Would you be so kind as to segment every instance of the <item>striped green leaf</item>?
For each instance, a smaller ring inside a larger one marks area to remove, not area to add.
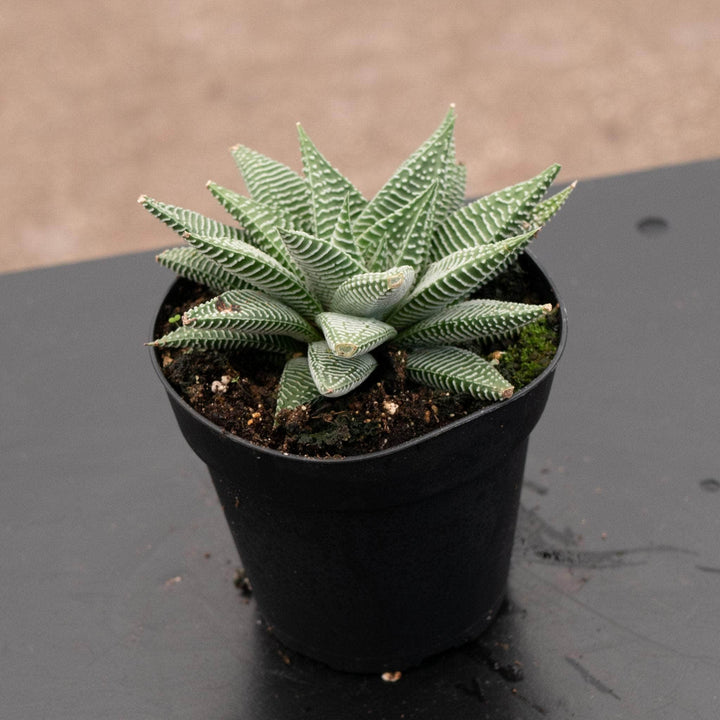
[[[537,227],[542,227],[555,215],[564,204],[571,192],[575,189],[577,183],[576,181],[546,200],[538,204],[534,209],[532,215],[531,224]]]
[[[455,120],[454,108],[451,108],[440,126],[427,141],[406,160],[367,205],[354,224],[355,237],[361,238],[366,231],[378,222],[394,213],[420,194],[436,181],[443,187],[444,176],[447,170]],[[358,239],[361,252],[366,259],[375,255],[374,247],[362,244]]]
[[[227,329],[209,328],[196,328],[183,326],[148,344],[155,347],[164,348],[193,348],[205,350],[237,350],[243,348],[250,348],[283,353],[297,352],[303,345],[285,335],[262,335],[254,333],[243,333]]]
[[[394,342],[401,347],[425,347],[441,345],[452,345],[473,340],[484,340],[505,337],[550,312],[553,308],[550,304],[536,305],[488,299],[477,299],[461,302],[451,306],[430,317],[411,326],[399,335]]]
[[[403,300],[412,289],[415,278],[415,270],[410,266],[394,267],[382,272],[364,273],[352,277],[342,283],[335,292],[329,304],[329,309],[334,312],[351,315],[382,318],[396,305]]]
[[[323,334],[326,342],[332,353],[340,357],[348,358],[366,353],[396,336],[397,332],[393,327],[374,318],[365,318],[330,312],[324,312],[317,315],[315,319]]]
[[[465,201],[466,169],[464,165],[457,163],[454,132],[450,138],[445,164],[438,177],[439,183],[439,194],[434,221],[436,225],[443,221],[446,216],[461,207]]]
[[[300,231],[280,230],[280,236],[294,262],[302,271],[311,289],[323,304],[327,304],[335,291],[346,279],[364,272],[364,268],[351,256],[331,242]]]
[[[372,271],[382,271],[394,265],[409,265],[421,268],[427,255],[438,193],[438,182],[433,182],[391,215],[384,217],[365,231],[357,241],[358,246],[367,248],[366,261],[368,269]]]
[[[237,276],[230,273],[202,253],[191,246],[168,248],[155,257],[157,261],[177,274],[192,280],[218,292],[229,289],[239,289],[248,287],[248,284]]]
[[[190,210],[158,201],[142,194],[138,199],[138,203],[180,235],[186,232],[213,237],[219,237],[245,240],[243,229],[227,225]]]
[[[243,145],[237,145],[231,148],[231,153],[246,185],[251,198],[260,204],[277,206],[292,216],[302,229],[310,231],[312,227],[312,219],[310,207],[310,196],[305,179],[287,166]]]
[[[289,358],[280,379],[276,404],[276,413],[284,409],[293,409],[300,406],[310,404],[322,396],[318,390],[310,371],[307,356]]]
[[[436,260],[460,249],[498,241],[515,235],[537,225],[533,221],[533,212],[538,202],[561,169],[556,163],[534,178],[493,193],[462,207],[451,215],[436,229],[431,257]]]
[[[183,316],[183,324],[197,328],[224,328],[246,333],[285,335],[306,342],[316,341],[321,337],[316,329],[300,315],[286,305],[254,290],[246,289],[228,291],[185,312]]]
[[[355,218],[368,203],[350,181],[331,165],[315,146],[299,123],[297,127],[304,173],[310,193],[310,202],[313,225],[313,234],[322,239],[329,239],[335,227],[338,216],[346,199],[348,199],[351,218]]]
[[[409,377],[415,381],[437,389],[455,393],[468,393],[477,398],[492,401],[497,401],[511,397],[514,389],[492,364],[468,350],[450,346],[417,349],[408,353],[406,368]]]
[[[322,307],[318,301],[308,290],[300,278],[266,253],[248,243],[226,239],[218,239],[192,235],[188,232],[185,236],[188,243],[230,272],[244,280],[254,288],[290,306],[307,319],[313,318],[317,313],[322,311]]]
[[[399,329],[404,328],[428,317],[467,295],[489,280],[515,260],[521,250],[529,243],[535,232],[534,230],[518,236],[497,242],[459,250],[430,265],[427,271],[415,288],[392,312],[386,321]]]
[[[334,355],[324,340],[309,344],[308,349],[308,361],[311,374],[318,389],[323,396],[330,397],[336,397],[347,394],[361,384],[373,371],[378,364],[371,354],[356,355],[349,358]]]
[[[359,253],[352,227],[352,218],[350,200],[349,194],[345,199],[341,208],[333,231],[330,240],[333,245],[348,255],[357,262],[359,266],[364,266],[363,261]]]
[[[290,215],[279,207],[260,203],[209,181],[207,186],[211,193],[223,206],[241,225],[245,232],[245,240],[269,255],[294,273],[300,275],[299,271],[293,262],[280,238],[279,228],[294,228],[296,224]]]
[[[444,180],[444,191],[441,195],[437,207],[435,220],[438,223],[442,222],[446,216],[456,211],[464,205],[466,192],[466,182],[467,170],[465,165],[459,164],[450,164],[447,168]]]

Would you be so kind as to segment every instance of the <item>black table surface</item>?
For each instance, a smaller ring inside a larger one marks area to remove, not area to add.
[[[172,277],[146,253],[1,276],[2,360],[0,367],[0,718],[136,719],[215,718],[265,720],[308,718],[445,718],[709,719],[720,715],[720,160],[581,182],[565,209],[535,241],[533,253],[550,272],[569,308],[569,340],[546,412],[532,436],[506,608],[488,633],[476,642],[426,661],[396,682],[336,672],[280,647],[264,626],[252,599],[244,598],[232,581],[240,564],[206,470],[183,442],[144,348],[153,314]]]

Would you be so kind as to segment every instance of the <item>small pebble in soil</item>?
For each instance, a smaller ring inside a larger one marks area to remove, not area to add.
[[[384,682],[394,683],[400,680],[403,674],[399,671],[393,672],[387,672],[383,673],[381,677]]]

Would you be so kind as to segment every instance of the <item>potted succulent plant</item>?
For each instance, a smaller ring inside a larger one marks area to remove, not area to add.
[[[210,182],[207,187],[238,223],[229,225],[142,195],[138,202],[184,238],[187,245],[162,252],[157,260],[179,274],[155,320],[152,357],[184,436],[209,469],[261,612],[281,642],[336,668],[360,672],[398,670],[479,635],[492,620],[504,596],[529,433],[542,413],[565,338],[565,315],[551,282],[524,249],[564,202],[574,186],[542,199],[560,169],[555,164],[534,178],[465,204],[465,168],[455,159],[453,107],[440,126],[369,202],[327,161],[298,124],[303,175],[241,145],[231,151],[250,193],[248,198]],[[528,328],[553,318],[556,342],[543,370],[518,392],[498,369],[498,353],[481,355]],[[451,411],[428,430],[428,423],[416,422],[417,437],[393,438],[393,419],[404,399],[386,389],[390,383],[431,390],[425,413],[435,415],[446,398],[475,402],[454,418]],[[219,424],[218,406],[228,406],[233,384],[248,385],[243,362],[270,376],[271,399],[243,409],[242,421],[229,428]],[[235,366],[213,365],[217,378],[193,392],[210,397],[214,412],[199,411],[174,372],[216,358],[233,356]],[[344,418],[339,443],[312,456],[287,438],[293,434],[313,435],[312,418],[338,431],[337,418]],[[352,398],[361,393],[378,411],[375,450],[353,448],[348,428],[372,424]],[[238,431],[253,425],[263,427],[270,441]],[[512,300],[497,298],[506,287],[519,284]],[[520,302],[532,287],[540,302]]]

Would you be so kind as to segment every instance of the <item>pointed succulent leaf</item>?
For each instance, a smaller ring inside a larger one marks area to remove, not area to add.
[[[466,182],[467,170],[465,165],[456,163],[448,166],[445,177],[444,184],[444,193],[442,193],[436,211],[436,223],[442,222],[445,217],[459,209],[464,204],[466,192]]]
[[[381,318],[406,297],[412,289],[415,277],[414,268],[410,266],[394,267],[382,272],[364,273],[352,277],[342,283],[335,292],[329,304],[329,309],[334,312],[351,315]]]
[[[454,109],[451,108],[443,122],[430,138],[403,163],[365,208],[354,224],[354,231],[359,239],[366,230],[405,205],[436,180],[442,188],[444,175],[448,165],[448,155],[451,145],[455,119]],[[375,254],[373,248],[365,246],[358,240],[363,257],[371,257]]]
[[[309,192],[305,179],[287,166],[243,145],[237,145],[231,148],[231,153],[247,187],[251,198],[261,204],[277,206],[294,217],[301,227],[309,231],[312,227]]]
[[[245,240],[269,255],[296,274],[301,275],[293,262],[280,238],[278,228],[294,228],[295,224],[291,216],[279,207],[260,203],[209,181],[207,186],[211,193],[223,206],[241,225],[245,232]]]
[[[441,346],[410,351],[407,356],[406,369],[409,377],[418,382],[434,388],[455,393],[468,393],[477,398],[493,401],[498,401],[512,396],[514,388],[495,368],[492,364],[470,351],[452,346]]]
[[[304,172],[310,193],[310,201],[314,235],[322,239],[329,239],[335,227],[337,218],[345,200],[349,197],[350,215],[354,219],[367,203],[365,199],[349,180],[333,167],[317,149],[304,130],[298,122],[297,128]]]
[[[292,357],[287,361],[280,379],[276,404],[276,414],[283,409],[292,409],[304,405],[308,405],[322,396],[318,390],[310,371],[307,356]]]
[[[391,215],[384,217],[364,232],[357,242],[360,247],[372,249],[372,254],[366,256],[367,268],[372,271],[381,271],[393,265],[411,265],[419,268],[424,262],[428,250],[436,202],[438,197],[438,182],[433,182]]]
[[[310,342],[321,339],[318,331],[298,313],[282,303],[254,290],[246,289],[226,292],[185,312],[183,316],[183,324],[197,328],[224,328],[246,333],[285,335],[306,342]]]
[[[308,290],[301,279],[273,258],[254,246],[241,241],[210,238],[192,235],[188,232],[185,236],[188,243],[206,255],[229,272],[241,278],[253,287],[293,308],[308,320],[322,310],[320,303]]]
[[[477,299],[461,302],[451,306],[430,317],[411,326],[399,335],[395,340],[395,344],[401,347],[424,347],[442,345],[453,345],[474,340],[483,340],[504,337],[550,312],[552,308],[551,304],[539,305],[519,303],[488,299]]]
[[[326,342],[332,353],[340,357],[351,357],[364,354],[396,336],[397,332],[393,327],[374,318],[359,317],[330,312],[324,312],[317,315],[315,319],[325,338]]]
[[[427,258],[435,219],[437,212],[436,205],[441,196],[438,184],[434,181],[417,201],[411,203],[412,210],[408,209],[407,214],[398,228],[398,234],[393,238],[395,242],[389,243],[392,263],[386,263],[385,268],[389,264],[401,266],[408,265],[419,268],[423,267]]]
[[[243,348],[250,348],[282,353],[296,352],[302,348],[302,344],[286,336],[280,335],[263,335],[252,333],[237,332],[232,330],[219,328],[196,328],[183,326],[148,344],[155,347],[164,348],[195,348],[205,350],[235,350]]]
[[[466,169],[464,165],[457,163],[454,134],[451,136],[444,166],[439,175],[439,194],[434,221],[437,226],[449,213],[453,212],[465,203]]]
[[[352,227],[352,218],[349,194],[345,199],[338,215],[334,229],[331,236],[330,241],[333,245],[347,254],[361,266],[363,265],[363,261],[358,251]]]
[[[371,354],[356,355],[349,358],[334,355],[325,341],[318,341],[308,345],[308,360],[310,372],[319,391],[325,397],[336,397],[349,393],[364,381],[373,371],[378,364]]]
[[[542,227],[555,215],[564,204],[571,192],[575,189],[577,182],[575,181],[565,188],[544,201],[537,204],[532,212],[531,224],[537,227]]]
[[[463,248],[496,242],[529,229],[533,225],[533,211],[538,202],[560,170],[560,166],[555,164],[534,178],[493,193],[462,207],[447,218],[436,229],[431,257],[437,259]]]
[[[300,269],[314,293],[323,304],[327,304],[338,286],[346,279],[364,271],[363,267],[349,255],[331,242],[300,231],[280,230],[280,236],[294,262]]]
[[[494,243],[459,250],[430,265],[415,288],[392,312],[386,321],[399,329],[406,327],[430,316],[470,293],[499,273],[515,260],[520,252],[531,240],[536,231],[532,231]]]
[[[224,237],[241,240],[245,239],[243,231],[239,228],[224,224],[193,211],[156,200],[145,195],[141,195],[138,199],[138,203],[180,235],[187,231],[213,237]]]
[[[239,289],[248,287],[247,283],[240,278],[225,270],[205,255],[192,247],[185,246],[169,248],[155,257],[157,261],[177,274],[206,286],[212,290],[218,292],[229,289]]]

